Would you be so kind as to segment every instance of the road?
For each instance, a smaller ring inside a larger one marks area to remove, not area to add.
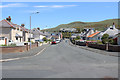
[[[28,58],[17,60],[7,62],[3,62],[2,64],[2,68],[3,78],[99,78],[110,77],[117,78],[118,76],[118,57],[111,56],[105,55],[100,54],[86,50],[73,46],[69,45],[69,43],[64,41],[60,43],[55,45],[50,45],[42,52],[39,55]]]

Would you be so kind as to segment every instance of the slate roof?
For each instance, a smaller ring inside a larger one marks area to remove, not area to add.
[[[4,19],[5,20],[0,21],[0,27],[4,27],[15,28],[15,26],[13,25],[8,21]]]
[[[42,32],[36,28],[32,29],[31,31],[35,36],[35,34],[38,35],[49,36],[49,33],[45,32],[45,33]]]
[[[105,34],[109,34],[110,37],[114,37],[117,33],[118,35],[118,31],[120,31],[114,27],[110,26],[106,31],[100,33],[99,36],[101,36],[101,37]]]
[[[24,27],[21,26],[13,23],[14,22],[10,22],[5,19],[4,18],[1,22],[0,20],[0,27],[4,27],[13,28],[19,28],[23,31],[24,31],[28,32],[29,30]]]

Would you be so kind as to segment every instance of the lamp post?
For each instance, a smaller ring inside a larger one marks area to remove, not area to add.
[[[31,48],[31,14],[30,16],[30,50]],[[37,14],[41,12],[34,12],[36,13],[31,13],[33,14]]]

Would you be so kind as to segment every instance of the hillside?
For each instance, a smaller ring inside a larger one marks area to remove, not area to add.
[[[107,20],[106,20],[98,22],[82,22],[78,21],[76,22],[72,22],[68,24],[63,24],[56,26],[58,27],[42,30],[44,31],[48,31],[52,32],[55,31],[59,31],[60,28],[81,28],[79,29],[88,28],[94,28],[101,31],[112,25],[113,23],[114,22],[117,28],[120,28],[120,23],[118,26],[118,22],[120,22],[120,19],[109,19]]]

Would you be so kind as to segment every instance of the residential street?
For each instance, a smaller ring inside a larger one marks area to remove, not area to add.
[[[107,55],[100,54],[83,49],[73,46],[69,45],[68,41],[62,41],[62,42],[55,45],[50,45],[42,52],[39,55],[28,58],[17,60],[7,62],[3,62],[2,65],[2,69],[3,69],[2,73],[3,78],[101,78],[108,77],[117,78],[118,76],[118,57],[111,56]]]

